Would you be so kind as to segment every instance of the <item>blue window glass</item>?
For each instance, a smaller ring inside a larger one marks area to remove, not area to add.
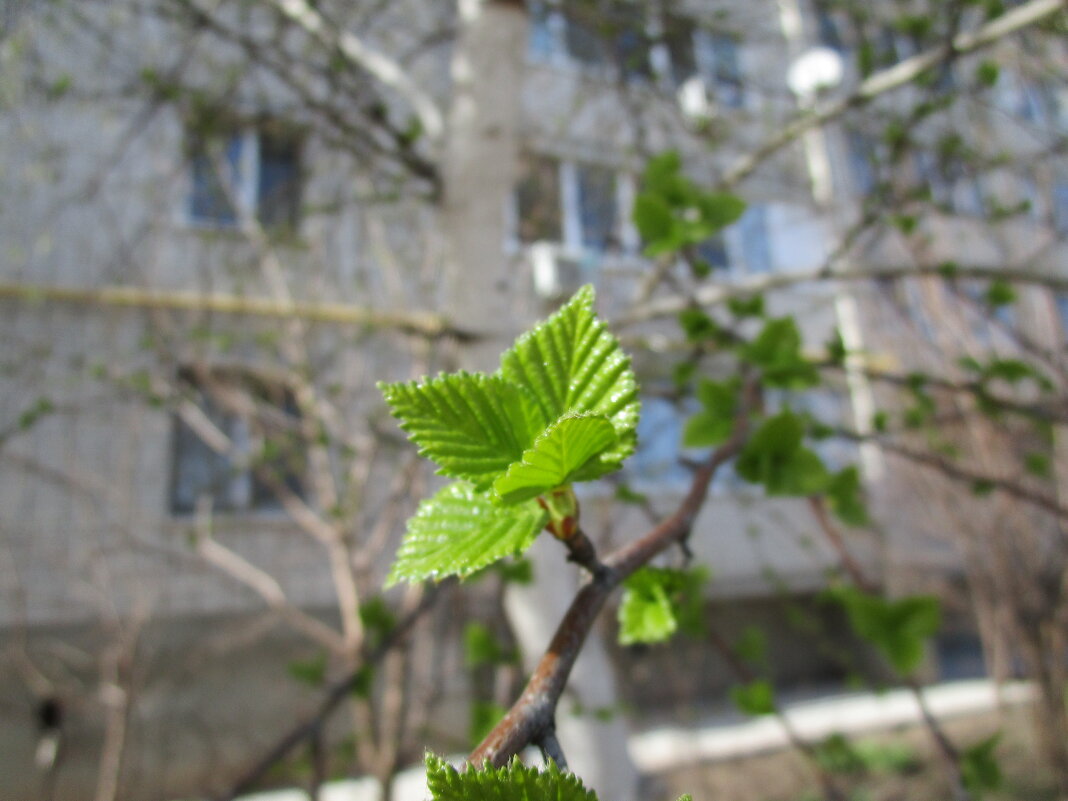
[[[192,189],[190,213],[194,220],[224,226],[236,225],[237,217],[233,203],[242,184],[242,158],[243,140],[240,134],[232,134],[217,151],[218,142],[202,140],[194,142],[192,156]]]
[[[713,269],[726,269],[730,267],[729,257],[724,238],[721,234],[717,234],[698,245],[696,249],[697,256]]]
[[[534,61],[547,62],[552,60],[558,51],[559,47],[558,38],[554,29],[554,13],[545,2],[536,1],[529,3],[528,54]]]
[[[754,205],[749,207],[739,220],[739,224],[742,241],[743,254],[747,272],[755,274],[772,272],[772,265],[770,245],[768,239],[768,228],[766,220],[766,209],[762,206]]]
[[[274,228],[296,228],[299,216],[300,188],[300,167],[298,142],[291,137],[273,135],[264,133],[259,138],[259,169],[257,193],[257,217],[264,226]]]
[[[728,107],[737,108],[743,104],[744,96],[737,43],[733,37],[723,34],[710,34],[710,40],[712,59],[712,78],[716,87],[716,94],[719,101]]]
[[[872,192],[876,184],[876,177],[874,165],[874,150],[870,139],[865,135],[857,131],[850,131],[847,135],[847,141],[848,155],[853,184],[855,189],[859,194],[866,195]]]
[[[591,165],[577,165],[576,170],[583,246],[596,251],[604,251],[618,247],[616,232],[618,216],[616,192],[615,173],[609,168]]]
[[[1052,189],[1051,202],[1054,225],[1057,230],[1062,233],[1068,234],[1068,179],[1057,180]]]

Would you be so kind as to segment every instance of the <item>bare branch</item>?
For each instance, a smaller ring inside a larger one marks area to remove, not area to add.
[[[422,128],[432,140],[439,140],[444,130],[443,115],[433,100],[414,83],[406,70],[396,62],[369,47],[350,31],[339,31],[330,26],[316,10],[304,0],[268,0],[269,4],[281,14],[298,25],[321,44],[338,52],[347,59],[402,96],[412,107],[419,118]]]
[[[736,185],[755,171],[764,161],[809,130],[832,121],[852,109],[865,105],[881,95],[909,84],[924,72],[948,59],[978,50],[1068,8],[1067,0],[1031,0],[972,31],[959,34],[942,45],[911,57],[891,67],[873,74],[865,80],[849,95],[817,105],[813,110],[798,117],[783,127],[757,147],[737,160],[720,179],[720,187],[728,188]]]
[[[580,588],[520,697],[500,722],[468,757],[468,762],[477,766],[487,762],[499,768],[526,746],[543,738],[553,724],[556,707],[572,668],[591,630],[594,621],[613,590],[633,572],[687,536],[706,498],[709,485],[719,467],[735,455],[744,443],[748,425],[747,415],[742,415],[737,419],[733,436],[696,469],[688,493],[674,513],[642,537],[610,554],[604,561],[605,568]]]
[[[145,289],[128,286],[78,288],[19,283],[0,283],[0,298],[26,302],[46,301],[75,304],[222,313],[365,326],[378,329],[394,329],[404,333],[430,338],[455,338],[461,341],[472,341],[478,338],[477,334],[452,326],[445,317],[430,312],[412,311],[383,311],[342,303],[322,303],[299,301],[282,301],[261,297],[214,293]]]

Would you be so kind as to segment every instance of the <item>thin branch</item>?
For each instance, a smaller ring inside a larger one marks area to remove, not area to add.
[[[233,314],[363,326],[379,329],[394,329],[401,332],[433,339],[446,337],[468,342],[479,338],[475,333],[454,326],[443,316],[429,312],[413,311],[382,311],[348,304],[298,301],[279,301],[268,298],[216,293],[145,289],[128,286],[108,286],[89,288],[79,288],[19,283],[0,283],[0,299],[36,303],[43,301],[77,304]]]
[[[687,537],[708,493],[708,488],[719,467],[735,455],[744,443],[748,427],[747,415],[740,415],[732,436],[704,462],[696,470],[688,493],[674,513],[642,537],[610,554],[604,561],[605,569],[580,588],[520,697],[500,722],[468,757],[468,762],[477,766],[487,762],[499,768],[526,746],[539,740],[553,725],[556,707],[575,662],[601,609],[614,589],[627,577],[658,555]]]
[[[447,580],[426,590],[420,600],[375,647],[363,654],[363,658],[341,679],[331,685],[313,713],[288,731],[250,768],[235,781],[226,792],[218,797],[219,801],[230,801],[253,787],[277,763],[283,759],[297,746],[320,731],[336,708],[350,695],[355,684],[360,678],[364,669],[378,663],[395,647],[404,640],[421,617],[435,605],[444,590],[453,586],[454,582]]]
[[[695,305],[703,307],[721,304],[732,298],[749,296],[758,293],[793,287],[800,284],[831,281],[895,280],[921,276],[945,274],[945,266],[938,264],[879,266],[843,270],[830,263],[814,270],[766,274],[728,284],[709,284],[697,288],[685,296],[679,295],[666,296],[635,307],[612,322],[618,328],[657,318],[672,316]],[[952,274],[954,278],[987,280],[1000,279],[1016,283],[1041,285],[1057,292],[1068,292],[1068,276],[1041,273],[1029,268],[1017,268],[969,266],[955,266]]]
[[[555,726],[551,726],[537,739],[536,744],[542,752],[543,757],[546,761],[551,760],[562,770],[568,770],[568,764],[562,748],[555,734]]]
[[[819,104],[813,110],[794,119],[753,150],[738,159],[725,173],[719,182],[722,188],[734,187],[751,174],[771,156],[811,129],[835,120],[850,110],[865,105],[881,95],[909,84],[923,73],[949,59],[978,50],[1068,8],[1067,0],[1032,0],[969,32],[961,33],[942,45],[906,59],[891,67],[873,74],[848,95]]]
[[[368,46],[350,31],[336,29],[328,24],[321,14],[304,0],[269,0],[269,4],[282,15],[302,28],[306,33],[324,46],[336,51],[348,60],[403,97],[412,107],[419,118],[423,131],[433,140],[439,140],[444,130],[443,115],[434,101],[413,82],[408,71],[396,62]]]

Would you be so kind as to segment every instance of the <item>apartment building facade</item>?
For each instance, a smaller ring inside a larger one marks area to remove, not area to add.
[[[861,47],[834,9],[786,1],[748,4],[533,3],[509,10],[512,39],[487,33],[496,76],[464,75],[456,60],[464,29],[451,4],[396,4],[389,10],[335,9],[340,33],[320,34],[276,9],[236,7],[210,19],[195,3],[176,3],[177,22],[135,3],[90,5],[66,18],[14,3],[7,13],[1,169],[12,201],[0,207],[5,363],[0,383],[0,527],[6,532],[0,626],[10,642],[32,631],[59,631],[101,620],[245,618],[278,604],[298,610],[335,610],[348,599],[335,569],[347,563],[365,593],[374,595],[412,501],[425,484],[373,388],[376,380],[402,380],[457,365],[490,370],[495,349],[583,283],[594,283],[608,319],[640,297],[651,267],[629,212],[649,156],[678,149],[690,176],[711,186],[729,165],[799,111],[786,77],[790,63],[815,44],[838,50],[850,65]],[[700,256],[724,282],[818,269],[863,210],[861,198],[886,182],[924,183],[945,213],[924,218],[927,250],[992,265],[1049,231],[1048,269],[1062,269],[1068,183],[1061,163],[998,172],[998,191],[1031,199],[1032,218],[1009,221],[995,236],[966,210],[989,199],[964,169],[918,153],[908,178],[884,159],[882,129],[831,129],[822,140],[832,198],[813,202],[813,153],[790,147],[741,185],[749,207],[739,222],[700,247]],[[794,502],[768,501],[726,474],[692,538],[696,557],[713,565],[712,597],[762,599],[781,590],[806,595],[822,587],[837,558]],[[670,398],[673,321],[637,326],[622,335],[646,346],[635,358],[645,391],[640,447],[622,479],[665,512],[687,486],[677,447],[683,418]],[[993,136],[1012,141],[1040,115],[1064,135],[1055,88],[1020,74],[998,88],[1008,121]],[[773,313],[795,313],[813,347],[842,324],[841,290],[817,286],[768,297]],[[404,65],[395,108],[330,58],[361,59],[343,37],[345,28]],[[614,503],[617,487],[607,484],[582,499],[600,529],[622,539],[648,525],[639,510]],[[913,239],[901,230],[871,240],[864,263],[898,265],[915,256]],[[448,133],[476,123],[485,150],[464,153],[462,181],[450,183]],[[1052,336],[1065,300],[1036,291],[1023,314],[1046,304],[1041,323]],[[838,420],[851,420],[850,386],[815,403]],[[885,548],[865,539],[856,550],[873,575],[881,575]],[[466,124],[458,86],[487,101]],[[824,457],[839,465],[857,457],[855,447],[828,445]],[[416,101],[429,98],[442,113],[441,139]],[[900,36],[893,57],[910,54]]]

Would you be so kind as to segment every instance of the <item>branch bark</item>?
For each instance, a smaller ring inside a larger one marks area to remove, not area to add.
[[[478,767],[487,762],[499,768],[525,747],[542,739],[553,725],[556,707],[572,669],[598,615],[613,590],[636,570],[673,545],[685,541],[706,498],[709,485],[719,467],[735,455],[744,444],[748,422],[744,415],[737,420],[732,437],[697,468],[687,494],[675,512],[640,538],[615,551],[604,560],[604,568],[580,588],[520,697],[500,722],[468,757],[468,762]]]

